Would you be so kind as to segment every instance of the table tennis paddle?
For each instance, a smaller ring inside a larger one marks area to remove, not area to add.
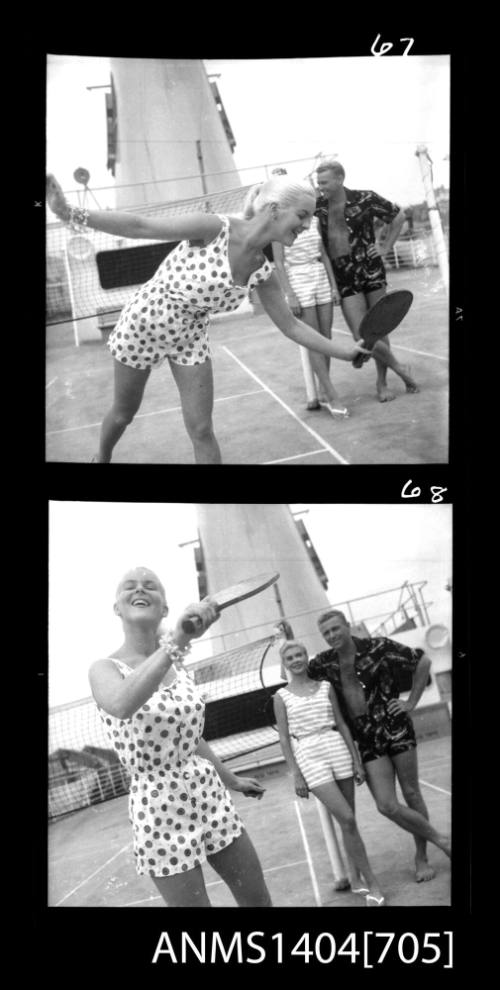
[[[209,596],[215,604],[218,612],[230,606],[238,603],[261,592],[276,582],[280,576],[279,573],[272,573],[268,572],[243,581],[213,594]],[[190,634],[196,631],[202,623],[195,615],[192,619],[185,619],[182,624],[183,631]]]
[[[394,330],[401,322],[411,306],[413,299],[413,294],[408,290],[396,290],[385,295],[366,313],[362,320],[358,330],[360,338],[364,341],[364,346],[367,350],[371,350],[378,340]],[[369,359],[369,355],[360,353],[351,361],[354,367],[359,368]]]

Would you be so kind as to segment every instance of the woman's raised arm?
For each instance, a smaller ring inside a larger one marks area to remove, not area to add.
[[[84,226],[117,236],[140,239],[157,239],[162,241],[201,240],[207,243],[220,232],[222,223],[218,215],[197,212],[171,217],[159,218],[144,216],[139,214],[110,210],[86,210],[71,207],[66,200],[61,187],[53,175],[47,176],[46,194],[49,207],[64,223],[71,223],[73,218]]]

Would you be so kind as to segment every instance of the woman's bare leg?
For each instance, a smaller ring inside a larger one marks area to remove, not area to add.
[[[378,898],[383,896],[368,859],[365,847],[359,832],[353,810],[349,803],[341,792],[336,782],[332,780],[332,782],[311,788],[312,793],[324,804],[334,817],[341,828],[347,856],[352,859],[358,873],[365,878],[370,894]]]
[[[220,851],[208,857],[208,861],[231,891],[239,907],[272,907],[270,895],[265,882],[261,865],[254,847],[247,833],[243,831],[240,836]]]
[[[221,456],[219,447],[214,434],[212,420],[214,390],[213,383],[212,361],[209,359],[203,363],[191,366],[178,364],[170,360],[171,369],[179,392],[184,422],[189,436],[192,442],[195,456],[196,464],[221,464]]]
[[[347,849],[345,850],[347,862],[348,872],[350,884],[353,889],[367,888],[366,883],[360,872],[358,867],[352,858]],[[346,800],[354,815],[355,813],[355,786],[353,777],[349,777],[341,780],[336,780],[336,784]]]
[[[114,364],[114,395],[113,404],[103,421],[101,428],[99,451],[97,458],[97,463],[110,463],[113,449],[127,427],[131,423],[141,404],[146,384],[150,374],[150,369],[145,370],[137,369],[123,364],[115,359]]]
[[[311,365],[316,376],[319,382],[319,392],[324,396],[323,400],[333,405],[341,405],[340,397],[333,384],[330,379],[327,357],[310,349],[309,353]],[[320,331],[316,310],[316,307],[305,307],[302,311],[301,319],[318,332]]]
[[[207,894],[201,866],[197,866],[190,870],[167,877],[152,877],[154,883],[162,897],[168,907],[212,907]]]

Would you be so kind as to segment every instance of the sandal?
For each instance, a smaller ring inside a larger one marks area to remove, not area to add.
[[[379,907],[385,905],[385,899],[384,895],[379,898],[371,894],[367,894],[365,899],[367,903],[366,907],[374,906]],[[376,902],[373,904],[369,904],[370,901]]]
[[[333,407],[329,402],[325,402],[320,404],[335,418],[349,418],[349,410],[345,407]]]

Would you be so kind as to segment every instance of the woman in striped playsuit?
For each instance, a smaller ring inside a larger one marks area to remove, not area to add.
[[[331,340],[334,304],[341,304],[331,263],[323,246],[318,220],[315,216],[309,228],[301,233],[291,247],[284,247],[281,243],[273,242],[273,259],[279,280],[293,314],[325,337]],[[301,346],[300,351],[306,387],[307,407],[311,411],[324,407],[335,419],[348,417],[348,411],[330,379],[330,359],[319,354],[313,355]]]
[[[313,682],[308,676],[308,654],[303,644],[295,640],[287,640],[280,649],[283,666],[289,681],[287,687],[279,689],[274,696],[274,709],[284,757],[294,777],[295,790],[298,796],[307,798],[310,791],[321,801],[336,820],[341,828],[348,864],[352,892],[364,894],[367,907],[384,906],[385,900],[369,862],[364,844],[357,827],[354,811],[354,779],[361,784],[366,777],[349,729],[342,716],[333,687],[327,681]]]

